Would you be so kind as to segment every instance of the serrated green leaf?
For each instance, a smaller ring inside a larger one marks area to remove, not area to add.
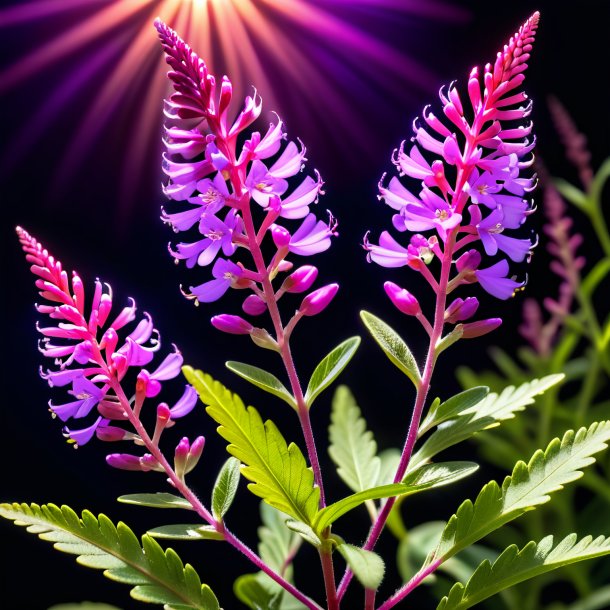
[[[376,590],[379,586],[383,578],[385,570],[385,566],[381,557],[375,553],[346,543],[337,546],[337,549],[349,566],[357,580],[366,588]]]
[[[362,491],[378,484],[381,462],[377,454],[377,445],[373,437],[373,433],[366,429],[366,424],[352,394],[347,386],[342,385],[337,388],[332,403],[331,424],[329,428],[330,444],[328,451],[331,458],[337,466],[337,471],[339,475],[349,488],[356,492]]]
[[[414,471],[409,472],[403,479],[402,484],[407,485],[415,491],[420,491],[450,484],[471,475],[479,469],[478,464],[468,461],[451,461],[428,464],[423,466]]]
[[[533,455],[528,464],[518,461],[511,476],[506,477],[501,488],[494,480],[483,487],[474,504],[469,500],[464,501],[447,523],[438,546],[426,563],[442,562],[512,520],[548,501],[551,493],[562,489],[567,484],[582,477],[582,469],[595,461],[593,455],[605,449],[610,438],[610,422],[593,423],[589,428],[582,428],[576,432],[568,430],[561,440],[557,438],[552,441],[544,452],[540,450]]]
[[[223,534],[219,532],[211,525],[203,525],[199,524],[174,524],[161,526],[148,530],[146,533],[154,538],[161,539],[194,540],[200,540],[204,539],[211,540],[224,540]]]
[[[175,508],[193,510],[193,508],[189,502],[183,498],[169,493],[140,493],[138,494],[129,494],[121,496],[117,499],[118,502],[149,507],[162,508]]]
[[[399,449],[395,448],[391,448],[380,452],[379,457],[381,464],[379,475],[376,484],[381,485],[392,483],[397,472],[401,457],[401,453]]]
[[[296,403],[294,397],[276,376],[258,367],[235,361],[228,361],[225,366],[230,370],[259,388],[283,400],[292,407],[296,409]]]
[[[214,486],[212,494],[212,511],[214,516],[217,521],[221,521],[229,509],[235,497],[239,483],[241,462],[237,459],[231,456],[224,464],[219,473]]]
[[[184,366],[183,371],[187,379],[197,390],[202,401],[208,406],[206,411],[219,425],[218,432],[229,444],[226,450],[244,464],[242,474],[252,482],[247,486],[252,492],[274,507],[299,521],[310,524],[318,510],[320,492],[318,487],[314,486],[314,477],[300,449],[292,442],[289,446],[274,423],[269,420],[264,422],[254,407],[246,407],[242,400],[208,375]]]
[[[513,418],[516,412],[521,411],[534,402],[534,397],[542,393],[563,380],[564,374],[546,376],[540,379],[535,379],[517,387],[511,386],[504,389],[500,394],[490,393],[479,403],[461,412],[453,419],[445,422],[431,434],[419,450],[414,453],[409,463],[409,471],[417,468],[430,460],[440,452],[464,440],[485,429],[497,426],[503,421]]]
[[[235,580],[233,588],[236,597],[243,603],[253,610],[277,610],[278,591],[269,587],[269,583],[263,579],[264,573],[260,572],[255,574],[246,574],[239,577]]]
[[[465,610],[501,591],[516,584],[566,565],[610,554],[610,538],[600,536],[594,539],[588,536],[579,540],[576,534],[571,534],[555,545],[553,536],[547,536],[538,543],[530,542],[520,550],[513,544],[505,550],[492,565],[488,560],[480,564],[465,586],[461,583],[456,583],[438,605],[437,610]]]
[[[201,582],[198,575],[190,565],[185,566],[173,549],[163,550],[154,539],[146,535],[142,537],[142,546],[130,529],[122,522],[116,526],[104,515],[96,517],[88,511],[83,512],[81,518],[66,505],[60,508],[52,504],[40,506],[14,503],[0,505],[0,516],[13,521],[41,538],[55,543],[55,548],[78,555],[77,561],[83,565],[105,570],[104,575],[114,580],[136,586],[131,589],[131,597],[138,600],[170,605],[179,604],[185,607],[200,610],[219,610],[218,601],[209,587]]]
[[[408,377],[414,384],[416,388],[419,387],[421,380],[421,375],[415,359],[410,349],[401,337],[388,325],[380,319],[369,312],[361,311],[360,316],[372,336],[392,363]]]
[[[339,376],[356,353],[361,341],[360,337],[356,336],[344,341],[336,347],[318,364],[313,373],[309,382],[304,399],[307,406],[310,408],[315,400],[320,394],[324,390]]]
[[[426,433],[430,429],[439,425],[445,421],[455,418],[462,412],[480,403],[489,393],[489,388],[485,386],[477,386],[457,394],[440,404],[434,409],[434,402],[428,413],[420,425],[418,435],[421,436]]]

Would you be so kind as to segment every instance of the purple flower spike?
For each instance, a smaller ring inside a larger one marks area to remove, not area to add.
[[[86,425],[77,429],[67,425],[62,432],[69,442],[79,446],[86,444],[95,436],[106,442],[131,441],[139,445],[146,444],[149,449],[157,447],[162,431],[192,410],[198,395],[191,386],[187,386],[183,395],[171,408],[163,403],[157,406],[157,426],[152,438],[144,439],[139,416],[145,401],[158,395],[164,382],[179,376],[183,360],[177,347],[150,372],[142,367],[151,363],[162,344],[150,316],[146,313],[133,328],[127,327],[138,319],[134,300],[117,315],[112,316],[113,301],[111,288],[96,280],[89,312],[85,311],[86,296],[81,278],[75,272],[70,281],[60,262],[53,258],[41,244],[21,228],[17,228],[18,236],[32,271],[38,278],[36,284],[42,297],[49,302],[36,306],[39,312],[47,315],[56,326],[38,327],[43,336],[40,352],[54,359],[58,370],[40,373],[52,387],[71,387],[68,393],[76,400],[57,405],[50,403],[51,412],[64,422],[87,419]],[[131,470],[163,470],[151,455],[112,454],[107,462],[114,467]],[[126,380],[125,376],[130,368],[138,369],[135,382]],[[135,429],[134,433],[110,422],[130,423]],[[62,339],[62,346],[51,344],[57,338]],[[75,362],[80,366],[72,367]]]
[[[283,122],[277,116],[264,133],[245,131],[262,113],[262,99],[257,95],[246,98],[239,109],[232,97],[232,85],[227,76],[217,80],[209,73],[205,64],[176,33],[158,19],[155,24],[170,68],[169,77],[174,90],[166,102],[167,125],[165,129],[163,167],[167,180],[163,190],[172,203],[162,213],[162,219],[177,232],[189,232],[188,237],[168,249],[176,262],[184,260],[188,268],[211,266],[213,278],[191,287],[186,296],[201,304],[217,301],[230,289],[249,289],[253,292],[244,302],[242,308],[246,314],[255,316],[269,311],[276,334],[281,325],[280,313],[274,303],[287,293],[307,291],[315,279],[315,273],[307,272],[304,279],[281,277],[292,268],[291,255],[310,256],[326,251],[336,235],[337,223],[331,214],[328,223],[317,219],[310,209],[323,193],[323,180],[317,172],[297,178],[305,168],[306,149],[300,140],[287,140]],[[251,253],[250,264],[241,257],[239,266],[231,260],[238,247]],[[270,260],[265,260],[267,244],[276,248]],[[273,283],[279,275],[283,282],[280,288],[274,288]],[[302,220],[298,227],[289,226],[293,220]],[[256,339],[257,343],[267,345],[269,341]],[[277,340],[271,337],[271,344],[277,346]],[[437,169],[429,168],[435,176]]]

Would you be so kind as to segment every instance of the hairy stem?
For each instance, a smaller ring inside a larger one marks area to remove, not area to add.
[[[328,610],[339,610],[339,602],[335,584],[334,569],[332,557],[332,547],[330,543],[323,543],[320,553],[321,562],[324,579]]]
[[[382,604],[377,610],[388,610],[396,605],[411,593],[425,578],[431,574],[442,564],[442,560],[437,560],[424,568],[411,578],[411,580],[404,585]]]

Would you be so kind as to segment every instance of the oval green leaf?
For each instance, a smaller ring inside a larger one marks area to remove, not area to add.
[[[147,531],[147,534],[155,538],[160,539],[189,540],[199,540],[203,539],[214,540],[223,540],[224,536],[220,533],[211,525],[191,524],[172,524],[154,528]]]
[[[375,553],[349,544],[343,543],[336,548],[343,557],[358,580],[365,588],[376,590],[383,579],[385,568],[384,563],[380,556]]]
[[[227,368],[242,378],[263,390],[283,400],[292,407],[296,409],[296,403],[293,396],[277,377],[270,373],[258,367],[235,361],[229,361],[225,363]]]
[[[212,494],[212,512],[217,521],[221,521],[229,509],[234,499],[239,483],[241,462],[236,458],[230,457],[224,464],[219,473],[214,486]]]
[[[387,324],[369,312],[361,311],[360,316],[372,336],[392,363],[408,377],[414,384],[417,389],[421,381],[421,375],[415,359],[409,348],[402,338]]]
[[[309,382],[305,396],[305,402],[309,408],[320,393],[328,387],[339,375],[345,368],[354,355],[358,348],[361,341],[360,337],[356,336],[346,340],[333,349],[318,365],[315,369]]]
[[[140,493],[138,494],[129,494],[121,496],[117,499],[118,502],[142,506],[169,509],[167,508],[194,510],[189,502],[183,498],[169,493]]]

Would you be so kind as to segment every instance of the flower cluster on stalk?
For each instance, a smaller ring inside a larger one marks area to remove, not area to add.
[[[36,305],[36,311],[49,317],[50,325],[36,327],[43,337],[39,345],[40,353],[53,360],[54,368],[40,370],[41,377],[52,387],[65,387],[70,398],[63,404],[49,403],[51,413],[63,422],[84,421],[85,427],[64,427],[64,436],[76,446],[84,445],[95,436],[102,441],[129,441],[149,449],[157,448],[163,431],[192,410],[198,399],[193,386],[186,385],[182,396],[171,406],[164,402],[157,403],[154,433],[148,436],[140,418],[142,411],[150,408],[144,403],[159,396],[163,384],[179,375],[184,359],[176,347],[155,367],[150,366],[161,347],[160,337],[149,314],[145,313],[139,316],[133,299],[119,311],[113,312],[113,294],[110,286],[96,279],[92,296],[87,297],[83,282],[76,272],[69,276],[62,266],[38,241],[19,226],[17,234],[33,273],[37,278],[35,284],[44,302]],[[118,453],[107,456],[108,463],[114,467],[130,470],[163,470],[155,456],[149,453],[142,455]],[[176,447],[176,470],[184,474],[193,469],[202,453],[204,439],[200,436],[191,443],[185,436]],[[116,424],[131,424],[133,431]],[[136,371],[135,379],[127,374],[131,371]]]
[[[242,309],[249,316],[262,315],[286,293],[307,293],[317,277],[317,269],[309,264],[295,268],[287,259],[288,255],[309,256],[329,249],[338,224],[330,214],[327,222],[318,220],[310,208],[323,192],[323,182],[317,170],[291,185],[290,180],[300,174],[304,168],[306,149],[300,141],[287,141],[283,123],[277,114],[265,132],[243,133],[262,113],[262,100],[256,92],[246,98],[238,113],[233,112],[232,84],[226,76],[218,83],[205,64],[173,30],[158,19],[156,25],[170,70],[168,74],[174,89],[165,106],[165,152],[163,158],[163,170],[168,178],[163,191],[171,201],[171,209],[163,209],[162,218],[177,233],[190,232],[189,236],[168,248],[177,263],[183,259],[188,267],[211,266],[212,279],[189,288],[185,295],[197,303],[218,301],[230,288],[247,290]],[[225,314],[212,319],[213,325],[226,332],[251,335],[255,342],[273,348],[274,341],[263,329],[257,328],[241,316]],[[329,304],[338,287],[330,284],[305,296],[290,325],[291,329],[303,315],[313,315]],[[252,265],[248,266],[233,256],[239,248],[252,254]],[[275,250],[269,262],[265,262],[261,250],[264,241]],[[272,281],[281,273],[284,281],[277,289],[272,288]],[[296,229],[285,228],[285,221],[299,221]]]
[[[535,142],[529,117],[533,105],[521,88],[539,18],[537,13],[529,18],[498,55],[494,63],[485,65],[482,76],[476,66],[470,73],[465,94],[459,92],[455,82],[439,90],[444,119],[434,115],[428,105],[413,125],[414,135],[409,143],[403,142],[391,158],[400,175],[421,181],[419,192],[411,192],[396,175],[386,182],[385,174],[379,184],[379,197],[396,212],[391,220],[396,231],[412,233],[405,246],[384,230],[377,244],[365,236],[364,244],[368,259],[386,267],[407,266],[421,273],[437,293],[448,294],[462,284],[479,283],[485,291],[500,299],[507,299],[524,286],[524,282],[511,277],[508,259],[518,263],[527,260],[534,245],[531,240],[511,235],[511,231],[519,229],[533,209],[528,197],[536,184],[536,177],[527,173],[533,162],[532,152]],[[430,333],[431,325],[421,312],[416,296],[389,281],[385,286],[388,296],[403,313],[417,316]],[[457,298],[445,309],[445,321],[452,324],[473,318],[478,306],[477,297]],[[501,321],[494,319],[477,323],[470,331],[478,334],[496,327]],[[437,279],[431,271],[431,265],[435,259],[452,265]],[[484,258],[493,256],[501,259],[487,263]],[[469,324],[464,324],[464,336],[468,336]],[[483,251],[473,248],[478,243]]]

